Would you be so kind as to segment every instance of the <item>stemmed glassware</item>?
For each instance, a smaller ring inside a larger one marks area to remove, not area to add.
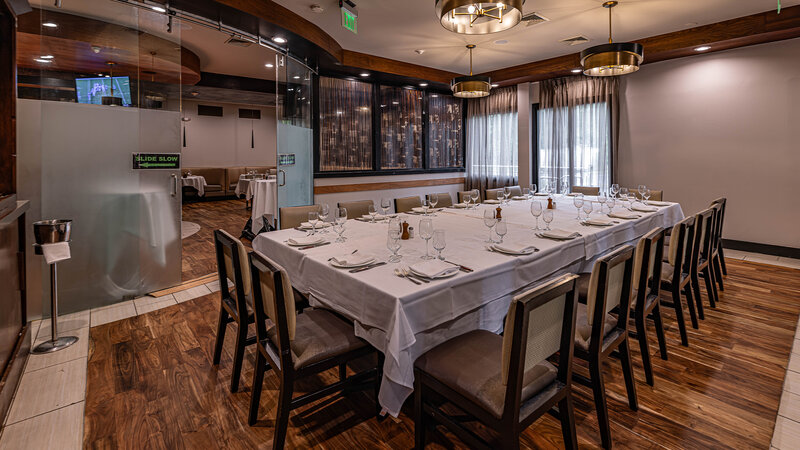
[[[387,198],[382,198],[380,204],[380,206],[382,210],[384,216],[388,216],[388,212],[391,207],[391,200]]]
[[[308,212],[308,220],[312,227],[311,231],[306,235],[315,235],[316,233],[316,225],[318,221],[319,223],[319,213],[316,211],[310,211],[312,212]]]
[[[583,210],[586,214],[586,219],[588,220],[593,210],[593,205],[591,201],[585,201],[583,205]]]
[[[644,192],[642,195],[644,199],[644,205],[648,205],[649,199],[651,197],[652,193],[650,189],[648,188],[647,187],[644,191]]]
[[[620,190],[619,184],[612,184],[610,188],[610,193],[612,197],[613,198],[617,198],[615,197],[619,194]]]
[[[522,194],[525,198],[529,200],[531,196],[529,188],[523,188],[522,190]]]
[[[497,220],[497,222],[495,226],[495,233],[498,235],[499,239],[499,243],[503,243],[503,238],[507,233],[508,231],[506,221],[501,218]]]
[[[338,236],[335,242],[345,242],[346,239],[342,236],[345,230],[345,226],[347,219],[347,212],[346,208],[336,208],[334,217],[335,221],[335,231],[337,232]]]
[[[419,236],[426,241],[426,252],[422,259],[427,260],[433,259],[433,256],[429,254],[429,242],[433,235],[433,226],[432,219],[428,218],[422,218],[419,223]]]
[[[575,195],[573,198],[573,203],[574,205],[577,209],[577,220],[581,221],[580,211],[584,204],[584,196],[581,192],[581,194]]]
[[[370,217],[370,221],[371,223],[375,223],[376,211],[374,204],[369,204],[367,210],[368,210],[368,214]]]
[[[320,204],[318,215],[319,218],[322,223],[323,227],[320,232],[324,234],[329,232],[326,227],[325,229],[327,218],[329,217],[330,209],[328,203]]]
[[[607,195],[605,191],[600,191],[597,198],[600,205],[600,213],[603,213],[603,206],[607,203],[608,199]]]
[[[438,203],[438,194],[434,193],[433,194],[429,194],[428,198],[428,202],[431,208],[434,210],[434,215],[436,206]]]
[[[629,191],[627,187],[623,187],[619,188],[619,194],[621,198],[627,198],[629,193]]]
[[[531,184],[530,187],[530,196],[529,194],[530,199],[533,199],[534,196],[537,191],[537,185],[535,184]]]
[[[506,204],[508,204],[509,200],[508,201],[511,192],[509,187],[507,186],[503,188],[503,195],[504,197],[503,202]]]
[[[494,243],[492,236],[492,228],[496,225],[497,221],[496,216],[496,211],[492,208],[484,210],[483,219],[484,223],[489,229],[489,235],[487,243]]]
[[[640,184],[637,189],[637,190],[639,194],[639,199],[643,199],[644,198],[644,194],[647,189],[646,185]]]
[[[550,230],[550,224],[553,220],[554,219],[553,214],[553,210],[551,209],[544,209],[542,213],[543,219],[546,224],[546,226],[545,230]]]
[[[531,214],[535,217],[536,221],[536,225],[535,230],[540,230],[538,221],[540,216],[542,215],[542,211],[543,211],[541,202],[535,200],[531,202],[531,206],[530,208]]]
[[[473,189],[470,195],[473,202],[473,207],[474,209],[477,208],[477,204],[479,197],[479,193],[478,189]]]
[[[609,196],[606,200],[606,204],[609,210],[609,213],[612,213],[616,202],[616,200],[613,196]]]
[[[442,252],[446,246],[445,234],[445,230],[441,229],[438,229],[433,231],[433,245],[434,249],[438,252],[438,259],[443,260]]]
[[[387,237],[387,247],[392,253],[388,260],[389,262],[396,263],[400,261],[402,257],[398,253],[401,246],[400,240],[402,233],[402,224],[398,218],[394,218],[389,220],[389,225]]]

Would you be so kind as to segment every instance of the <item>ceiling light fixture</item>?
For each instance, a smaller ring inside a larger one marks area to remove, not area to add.
[[[285,38],[278,36],[272,38],[273,42],[280,44],[284,44],[288,41]]]
[[[473,43],[466,46],[469,51],[470,63],[470,69],[469,76],[456,77],[451,82],[451,88],[454,96],[462,98],[478,98],[488,96],[491,89],[491,82],[490,77],[484,76],[477,76],[473,75],[472,66],[472,50],[476,47]]]
[[[266,63],[265,66],[267,68],[272,68],[275,66],[271,63]]]
[[[52,59],[55,57],[52,55],[43,55],[39,57],[42,59]]]
[[[42,23],[42,26],[49,28],[57,28],[58,26],[56,23],[52,22],[46,22]]]
[[[53,61],[49,59],[35,58],[34,61],[41,63],[50,63]]]
[[[370,74],[366,72],[363,72],[359,74],[361,75],[359,76],[364,77],[368,77]]]
[[[698,52],[703,52],[711,49],[711,47],[709,46],[701,46],[694,49],[694,50]]]
[[[420,85],[418,86],[423,87],[427,87],[428,85],[428,83],[424,82],[418,84]]]
[[[297,80],[301,78],[299,75],[295,75],[294,77],[293,75],[293,79]]]
[[[166,13],[166,9],[162,7],[157,6],[153,6],[150,8],[154,11],[161,13]]]
[[[591,47],[581,52],[581,63],[584,75],[593,76],[614,76],[632,73],[638,70],[643,60],[643,46],[638,43],[613,43],[612,36],[611,9],[618,5],[618,1],[607,1],[602,4],[609,12],[609,43]]]
[[[499,87],[499,84],[495,83],[492,83],[491,86],[492,88],[496,88]]]
[[[572,69],[571,72],[574,73],[581,73],[583,70],[579,68],[575,68],[577,69]]]
[[[517,25],[522,20],[522,6],[526,0],[507,0],[503,2],[474,2],[470,0],[435,0],[435,10],[442,26],[450,31],[462,34],[488,34],[507,30]]]

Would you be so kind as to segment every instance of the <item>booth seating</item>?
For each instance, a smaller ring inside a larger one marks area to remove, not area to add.
[[[258,173],[263,174],[274,175],[278,172],[275,166],[243,166],[241,167],[213,168],[211,167],[183,167],[181,170],[183,176],[190,171],[192,175],[203,176],[206,182],[204,198],[225,197],[234,196],[238,181],[241,175],[246,174],[253,169]],[[197,191],[193,188],[189,186],[184,186],[183,191],[184,197],[197,197]]]

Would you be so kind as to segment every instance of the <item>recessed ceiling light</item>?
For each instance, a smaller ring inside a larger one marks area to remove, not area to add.
[[[287,42],[287,41],[285,38],[278,36],[272,38],[273,42],[280,44],[283,44]]]
[[[34,61],[41,63],[50,63],[53,61],[48,59],[35,58]]]
[[[52,59],[55,57],[52,55],[43,55],[39,57],[42,59]]]
[[[509,41],[505,39],[502,39],[494,41],[495,44],[499,45],[503,45],[508,44]]]
[[[710,49],[712,47],[708,46],[701,46],[696,48],[693,50],[700,52],[706,51]]]
[[[393,101],[392,104],[395,105],[399,105],[399,102],[397,101]]]
[[[56,23],[52,22],[46,22],[42,23],[42,26],[49,28],[57,28],[58,26]]]
[[[436,94],[432,94],[431,97],[436,98],[439,96]]]
[[[103,75],[103,73],[98,73],[97,75],[100,77],[104,76]]]
[[[296,80],[302,78],[298,75],[294,75],[296,76],[292,76],[294,77],[292,78]]]
[[[271,63],[268,63],[264,65],[266,66],[264,67],[268,68],[272,68],[275,66]]]
[[[370,74],[366,72],[363,72],[359,74],[361,75],[359,76],[364,77],[368,77]]]
[[[419,86],[422,87],[427,87],[428,85],[428,83],[424,82],[423,83],[419,83]]]
[[[106,78],[110,78],[110,75],[107,74],[103,76]]]
[[[161,13],[165,13],[166,11],[166,9],[162,7],[156,6],[151,6],[151,9],[157,12]]]
[[[574,73],[581,73],[582,71],[582,69],[576,68],[577,69],[572,69],[571,72]]]
[[[495,83],[492,83],[491,86],[492,87],[494,88],[499,87],[499,84]]]

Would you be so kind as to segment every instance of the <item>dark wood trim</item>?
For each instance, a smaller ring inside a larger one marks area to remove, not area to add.
[[[635,41],[644,46],[645,57],[644,64],[699,54],[693,49],[701,45],[708,45],[712,47],[706,53],[800,37],[800,6],[784,8],[779,15],[774,9],[761,13],[679,31],[643,38]],[[494,82],[504,86],[526,82],[532,82],[571,75],[571,70],[580,67],[579,52],[497,70],[481,74],[490,76]]]
[[[343,49],[341,61],[342,65],[397,75],[406,76],[441,83],[449,84],[452,78],[462,75],[456,73],[390,59],[378,56],[361,53]]]
[[[32,329],[29,322],[24,325],[20,333],[10,361],[4,372],[0,373],[0,421],[4,422],[7,415],[10,409],[12,401],[23,372],[32,344]]]
[[[454,178],[444,178],[387,182],[368,183],[358,184],[349,184],[322,186],[317,185],[314,189],[314,195],[339,193],[399,189],[406,188],[462,184],[466,181],[464,177],[456,177]]]
[[[744,241],[726,239],[722,239],[723,248],[727,249],[772,255],[782,257],[800,259],[800,248],[788,247]]]

